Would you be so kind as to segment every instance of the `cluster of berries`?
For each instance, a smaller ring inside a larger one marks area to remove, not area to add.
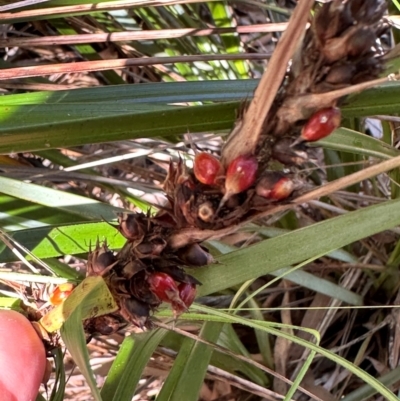
[[[257,179],[258,166],[258,162],[256,157],[252,155],[242,155],[237,157],[230,163],[225,172],[223,167],[218,159],[210,154],[203,152],[197,154],[195,158],[193,172],[198,181],[203,184],[213,186],[223,186],[224,195],[220,203],[221,207],[231,196],[244,192],[255,184]],[[331,107],[322,109],[313,114],[304,126],[299,137],[292,145],[293,146],[300,142],[313,142],[321,139],[332,133],[340,124],[341,118],[341,114],[338,108]],[[294,189],[294,184],[292,180],[280,172],[272,171],[268,171],[263,173],[257,182],[255,189],[257,195],[270,200],[279,201],[283,200],[289,197]]]

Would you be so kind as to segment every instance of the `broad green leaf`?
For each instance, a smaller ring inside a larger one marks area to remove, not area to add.
[[[359,118],[365,116],[371,116],[385,114],[397,114],[400,106],[400,83],[397,81],[392,81],[351,96],[346,99],[342,108],[344,117],[352,117]]]
[[[236,358],[230,355],[218,353],[213,353],[209,364],[232,373],[233,374],[243,374],[249,378],[252,381],[262,386],[267,386],[269,382],[264,372],[260,371],[257,367]],[[236,354],[251,358],[249,353],[240,340],[237,334],[234,330],[231,325],[224,325],[219,338],[217,344],[231,351]],[[162,341],[160,345],[178,352],[182,343],[182,336],[172,331],[169,331]],[[159,312],[161,317],[168,312],[165,311]]]
[[[0,201],[1,213],[0,211],[1,228],[6,231],[14,231],[34,228],[52,225],[59,225],[75,223],[82,221],[82,217],[69,213],[63,211],[57,208],[43,206],[36,203],[10,196],[0,194]],[[25,188],[30,188],[29,186]]]
[[[369,157],[374,157],[382,159],[387,159],[398,156],[400,153],[397,149],[379,140],[367,135],[345,128],[339,128],[327,137],[310,146],[321,146],[328,149],[347,152]]]
[[[240,100],[252,97],[254,90],[259,80],[250,79],[248,80],[229,80],[182,82],[169,82],[145,84],[104,86],[91,88],[85,88],[62,91],[46,91],[9,95],[0,97],[0,105],[5,106],[21,105],[56,104],[111,103],[119,106],[145,103],[146,109],[151,104],[167,104],[187,102],[226,101]]]
[[[109,372],[106,380],[101,391],[101,395],[104,401],[131,401],[138,383],[142,375],[142,373],[152,355],[167,331],[163,329],[157,329],[138,335],[133,335],[126,337],[122,344]]]
[[[393,227],[400,224],[400,200],[395,200],[368,207],[334,218],[273,238],[217,258],[219,263],[198,269],[190,269],[192,274],[204,284],[199,287],[199,296],[205,295],[238,285],[246,281],[275,271],[284,267],[296,264],[320,254],[327,253],[361,239]]]
[[[1,296],[0,299],[0,308],[3,309],[12,309],[17,311],[23,313],[23,310],[21,306],[21,299],[12,297],[8,297]]]
[[[371,399],[376,394],[377,390],[369,384],[366,384],[362,386],[351,392],[342,398],[341,401],[354,401],[367,400]],[[398,380],[400,373],[400,367],[396,367],[396,368],[387,373],[380,377],[379,376],[379,381],[386,386],[390,387],[395,384]]]
[[[219,310],[198,305],[192,307],[203,313],[192,317],[197,320],[203,316],[203,314],[208,313],[207,320],[241,324],[257,330],[261,330],[273,335],[282,337],[297,344],[299,344],[312,351],[325,357],[348,370],[369,385],[386,399],[392,401],[398,401],[397,397],[377,379],[373,377],[368,373],[344,358],[319,346],[319,333],[314,330],[293,326],[269,322],[257,321],[229,314]],[[316,336],[316,344],[302,339],[283,330],[278,329],[289,328],[293,330],[302,330],[310,333]]]
[[[197,401],[199,398],[199,393],[204,380],[209,362],[213,352],[212,348],[202,343],[196,341],[190,338],[184,338],[177,356],[170,372],[157,398],[158,401]],[[216,324],[213,322],[205,322],[200,332],[199,336],[203,339],[210,342],[216,342],[224,324]]]
[[[53,227],[51,226],[27,230],[21,230],[14,233],[9,233],[17,242],[23,245],[40,259],[51,258],[66,255],[73,255],[86,254],[89,250],[91,244],[93,247],[97,240],[102,241],[106,240],[110,248],[114,250],[121,248],[127,240],[109,223],[102,223],[87,223]],[[16,256],[7,248],[5,244],[0,243],[0,261],[5,262],[17,260]]]
[[[65,325],[69,320],[72,315],[75,320],[79,315],[80,321],[116,311],[118,307],[104,280],[101,276],[88,276],[79,284],[62,304],[54,308],[42,317],[40,321],[43,327],[49,332],[53,332],[61,328],[65,329]],[[68,327],[74,327],[71,322]]]
[[[54,208],[58,208],[68,213],[81,216],[83,220],[111,220],[115,219],[118,212],[124,212],[124,209],[114,207],[108,204],[104,203],[85,197],[42,186],[25,182],[4,177],[0,177],[0,186],[1,192],[7,195],[45,206]]]
[[[333,298],[339,299],[353,305],[361,305],[363,301],[361,296],[338,285],[330,281],[313,275],[303,270],[294,270],[291,268],[283,268],[275,271],[271,271],[268,273],[278,278],[284,278],[304,287],[324,294]],[[350,263],[355,263],[357,260],[345,251],[339,249],[328,253],[327,256]],[[213,240],[212,243],[223,254],[234,252],[236,248]],[[281,235],[282,231],[283,230],[277,231],[265,229],[265,231],[261,229],[260,232],[265,232],[272,236]],[[245,289],[241,288],[241,290],[246,291],[255,277],[254,277],[245,283]],[[236,293],[235,298],[239,297],[242,291]],[[287,229],[283,232],[290,233]],[[319,257],[319,255],[313,255],[315,256]]]
[[[55,308],[47,314],[41,319],[41,324],[49,331],[55,330],[62,325],[60,332],[63,340],[72,357],[87,381],[91,390],[93,398],[97,401],[102,401],[90,364],[85,335],[83,329],[82,322],[84,319],[91,318],[117,310],[118,308],[102,277],[87,277],[72,293],[63,304]]]
[[[137,112],[133,106],[125,105],[122,109],[114,104],[104,105],[99,109],[98,104],[84,104],[21,106],[0,106],[0,153],[20,152],[82,145],[88,143],[96,143],[128,139],[152,137],[174,138],[175,135],[187,132],[197,132],[228,129],[232,126],[238,105],[236,102],[210,105],[187,107],[179,107],[163,106],[162,110]]]
[[[218,339],[217,344],[234,352],[237,354],[245,356],[251,359],[251,356],[249,352],[243,344],[233,326],[229,324],[225,324]],[[267,387],[270,385],[270,381],[266,374],[255,367],[240,360],[234,359],[231,362],[235,363],[229,367],[234,371],[238,371],[246,375],[252,381],[262,386]],[[227,355],[217,354],[214,353],[212,357],[212,361],[214,360],[219,362],[224,356],[230,359],[233,358]]]

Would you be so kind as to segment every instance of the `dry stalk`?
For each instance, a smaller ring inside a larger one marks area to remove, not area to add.
[[[282,81],[286,74],[288,62],[292,57],[303,35],[310,13],[315,0],[302,0],[295,9],[286,29],[273,54],[266,70],[255,92],[254,97],[243,117],[243,121],[239,121],[235,129],[233,130],[222,151],[222,162],[226,167],[232,160],[241,155],[254,154],[262,133],[264,124]]]

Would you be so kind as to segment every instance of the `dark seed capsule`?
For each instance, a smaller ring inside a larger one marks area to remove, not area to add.
[[[368,27],[365,27],[358,30],[352,35],[348,38],[346,46],[347,46],[347,51],[348,55],[354,57],[358,57],[369,52],[376,41],[376,37],[374,32]]]
[[[178,252],[178,256],[184,264],[191,266],[203,266],[209,264],[213,262],[213,258],[204,248],[199,245],[195,243],[182,248]]]
[[[110,335],[116,332],[126,325],[123,321],[121,317],[120,317],[115,314],[109,314],[85,320],[83,324],[84,326],[85,333],[91,335],[97,334],[106,335]]]
[[[146,269],[146,265],[138,259],[137,259],[129,261],[126,265],[123,266],[122,270],[122,274],[126,279],[130,279],[131,278],[138,273],[143,270]]]
[[[142,214],[130,214],[124,213],[119,216],[119,230],[124,237],[130,241],[134,241],[140,239],[144,236],[146,227],[145,216]]]
[[[130,298],[122,298],[120,302],[120,306],[121,308],[120,312],[123,317],[127,320],[139,327],[142,328],[146,327],[150,313],[150,306],[132,297]]]
[[[299,165],[307,161],[308,159],[307,153],[305,151],[295,148],[297,147],[292,146],[293,142],[290,138],[284,138],[275,144],[272,150],[272,157],[276,160],[285,165]]]
[[[99,275],[104,275],[115,265],[116,261],[115,257],[112,251],[108,249],[105,242],[101,247],[98,242],[94,251],[89,253],[88,260],[88,265],[87,274],[88,276]]]
[[[166,241],[160,238],[156,238],[149,242],[144,242],[138,245],[137,245],[135,250],[139,253],[143,255],[155,256],[159,256],[167,245]]]
[[[351,81],[356,70],[356,68],[354,64],[350,64],[339,65],[333,66],[330,70],[328,74],[325,79],[326,82],[332,84],[347,84],[351,83]]]
[[[167,266],[157,266],[158,271],[165,273],[172,277],[175,281],[180,283],[182,282],[194,284],[199,285],[201,285],[201,282],[192,276],[188,274],[181,268],[175,265],[171,265]]]

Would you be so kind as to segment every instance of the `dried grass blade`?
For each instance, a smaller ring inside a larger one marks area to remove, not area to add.
[[[31,66],[5,69],[0,71],[0,80],[41,76],[62,73],[71,73],[120,69],[135,66],[146,66],[160,64],[184,63],[189,62],[223,60],[262,60],[270,57],[270,54],[263,53],[257,54],[244,53],[242,54],[223,54],[203,55],[187,56],[165,57],[152,57],[134,58],[109,60],[86,61],[64,64],[56,64],[40,66]]]
[[[288,23],[269,23],[267,24],[256,24],[252,25],[222,28],[204,28],[206,29],[190,28],[162,29],[154,30],[128,31],[108,33],[81,34],[35,37],[12,37],[4,39],[0,39],[0,47],[20,47],[43,46],[54,46],[76,44],[101,43],[105,43],[136,40],[152,40],[178,38],[189,36],[205,36],[217,34],[236,33],[242,34],[247,33],[282,32],[287,28]]]

